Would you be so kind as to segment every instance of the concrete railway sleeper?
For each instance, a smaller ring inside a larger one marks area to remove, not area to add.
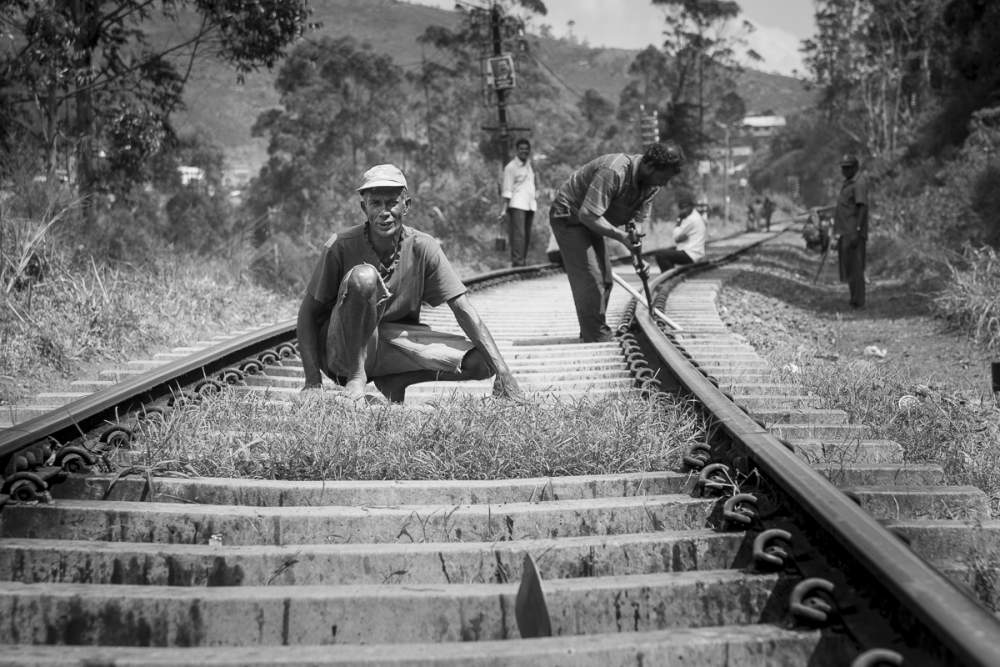
[[[528,396],[649,396],[664,389],[697,398],[712,428],[708,440],[685,454],[684,469],[646,473],[490,480],[293,482],[210,478],[128,477],[96,472],[102,453],[130,443],[139,424],[227,385],[280,406],[298,392],[303,380],[290,322],[182,348],[148,362],[134,362],[77,385],[77,394],[43,396],[0,435],[3,482],[0,515],[0,664],[633,665],[1000,665],[1000,624],[961,588],[971,571],[954,556],[970,549],[1000,550],[1000,523],[991,519],[984,494],[973,488],[942,486],[939,466],[902,464],[899,444],[872,439],[840,411],[815,409],[810,396],[780,380],[752,349],[730,334],[715,312],[714,295],[726,274],[725,259],[774,235],[752,232],[710,244],[710,262],[680,269],[655,280],[658,306],[679,328],[663,327],[617,289],[608,313],[620,319],[615,343],[580,345],[566,279],[548,267],[502,271],[475,278],[476,301]],[[406,397],[418,410],[456,395],[487,395],[489,382],[415,384]],[[437,329],[455,328],[445,311],[431,310],[425,319]],[[546,623],[525,627],[525,607],[530,606]]]

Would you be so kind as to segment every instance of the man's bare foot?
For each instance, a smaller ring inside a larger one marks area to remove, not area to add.
[[[365,395],[365,388],[367,383],[367,379],[362,377],[348,380],[345,384],[344,387],[348,397],[355,400],[362,399]]]

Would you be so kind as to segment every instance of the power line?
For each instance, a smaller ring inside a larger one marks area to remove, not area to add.
[[[584,96],[572,87],[561,77],[546,64],[537,57],[532,51],[528,51],[528,55],[539,65],[543,68],[565,88],[579,99],[583,99]]]

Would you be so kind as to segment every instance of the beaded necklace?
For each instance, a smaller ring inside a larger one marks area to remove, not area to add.
[[[393,251],[388,265],[383,264],[381,257],[378,251],[375,247],[370,236],[370,224],[366,223],[364,229],[364,236],[366,241],[378,259],[378,270],[384,282],[387,282],[397,267],[400,259],[401,251],[401,231],[394,237],[393,246]]]

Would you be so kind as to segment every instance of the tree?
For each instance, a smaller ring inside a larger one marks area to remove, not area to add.
[[[169,131],[168,115],[181,104],[183,85],[195,59],[211,55],[234,65],[238,78],[260,67],[271,67],[283,53],[284,48],[302,33],[308,13],[305,0],[108,0],[3,0],[0,4],[0,30],[11,36],[0,52],[0,126],[18,128],[20,137],[31,140],[38,154],[38,167],[52,176],[61,164],[72,174],[85,201],[114,184],[124,185],[146,176],[142,168]],[[156,27],[170,26],[156,33]]]
[[[269,110],[259,116],[252,130],[254,136],[267,136],[269,159],[253,185],[249,204],[257,216],[280,213],[278,225],[288,231],[300,224],[306,229],[314,215],[328,205],[334,182],[354,182],[367,163],[387,161],[387,143],[400,136],[395,132],[402,110],[397,102],[405,97],[399,90],[403,78],[402,71],[389,56],[374,53],[368,44],[359,45],[351,36],[336,39],[324,37],[319,40],[303,42],[292,51],[279,71],[275,84],[281,98],[282,108]]]
[[[820,106],[829,120],[840,129],[848,143],[873,156],[891,157],[901,152],[912,140],[922,112],[927,108],[941,79],[946,60],[943,56],[941,0],[820,0],[816,12],[817,35],[803,44],[806,64],[822,92]]]
[[[702,143],[705,135],[707,99],[715,99],[737,88],[733,77],[743,70],[737,58],[739,49],[743,48],[745,57],[752,61],[761,61],[761,56],[746,46],[746,35],[753,31],[753,26],[745,20],[737,23],[741,10],[737,2],[730,0],[653,0],[653,5],[663,5],[670,9],[666,16],[666,38],[662,50],[671,63],[670,88],[672,92],[669,108],[660,111],[670,121],[672,115],[676,117],[674,122],[689,128],[693,124],[698,134],[692,143],[696,146]]]
[[[537,111],[555,92],[547,76],[541,72],[537,60],[530,55],[530,44],[524,28],[533,15],[546,15],[545,4],[539,0],[496,1],[489,9],[467,6],[464,19],[455,30],[441,26],[430,26],[418,40],[423,44],[434,47],[441,57],[436,66],[428,66],[428,60],[424,64],[424,76],[438,81],[436,85],[426,87],[429,79],[424,80],[427,107],[456,105],[466,111],[466,117],[474,125],[494,125],[492,94],[484,90],[482,57],[486,54],[492,55],[497,48],[515,55],[517,74],[517,88],[503,93],[505,102],[500,113],[506,115],[513,101],[528,106],[531,111],[525,116],[535,119],[543,117]],[[500,161],[505,150],[498,135],[491,134],[479,142],[480,153],[489,161]],[[469,100],[488,100],[486,122],[468,118]],[[442,85],[442,77],[447,78],[449,83]],[[433,143],[428,133],[428,145]],[[514,137],[506,137],[509,143]]]
[[[661,49],[650,45],[638,54],[629,69],[630,82],[624,87],[619,100],[619,119],[632,121],[639,104],[659,112],[661,136],[667,136],[681,144],[690,155],[700,154],[708,138],[706,132],[713,108],[705,100],[717,99],[737,88],[734,78],[742,69],[737,60],[738,49],[745,47],[745,36],[754,29],[747,21],[737,22],[741,9],[737,2],[718,0],[652,0],[653,4],[665,6],[666,37]],[[749,60],[760,60],[760,56],[750,49],[746,49],[745,54]]]

